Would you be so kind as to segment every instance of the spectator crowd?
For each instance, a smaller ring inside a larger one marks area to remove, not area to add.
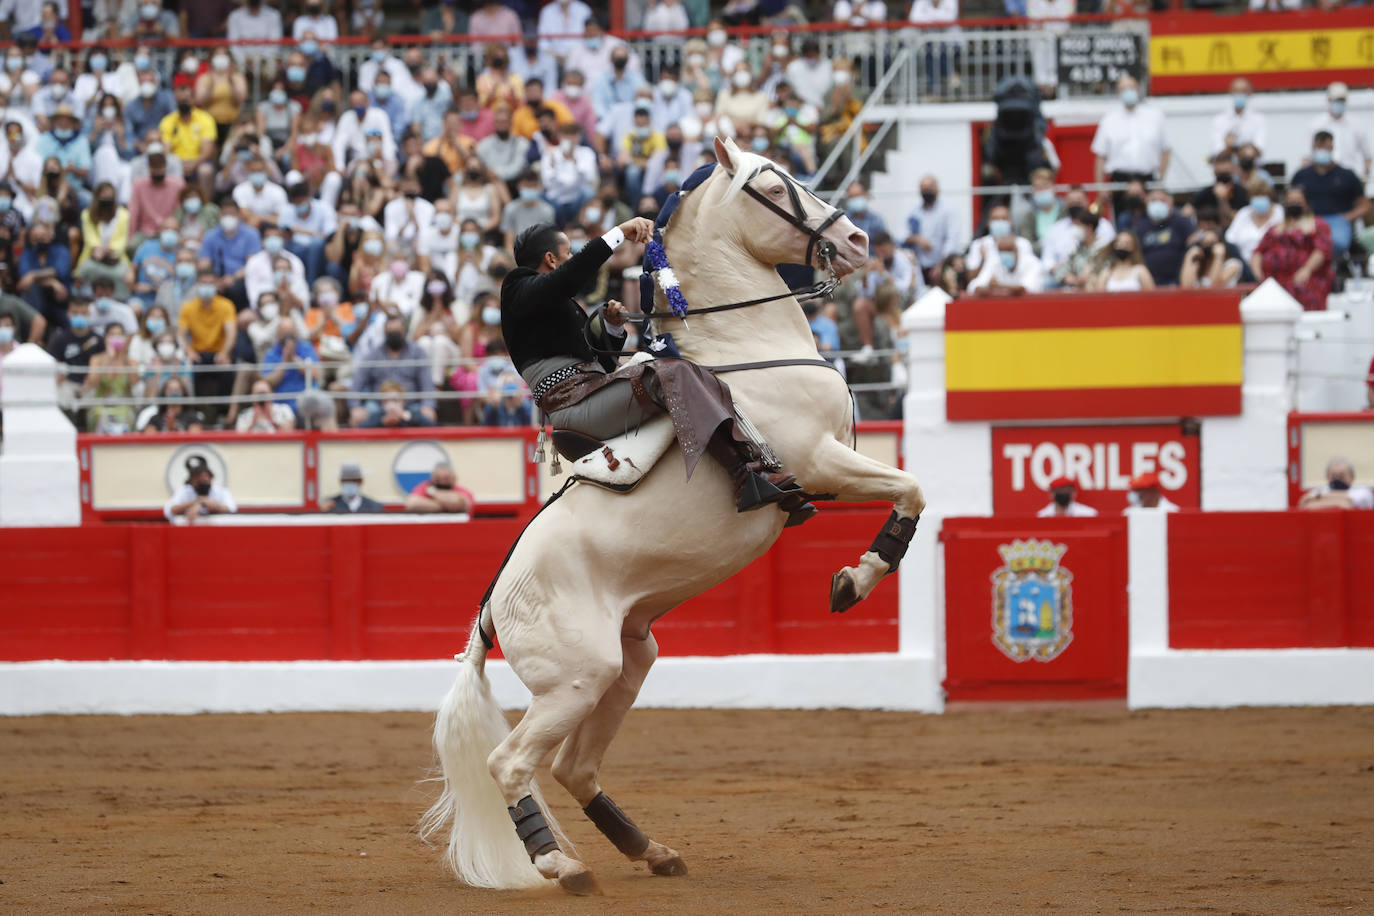
[[[583,0],[421,4],[420,31],[467,34],[483,42],[477,55],[451,60],[387,40],[376,0],[333,11],[320,0],[279,9],[260,0],[165,7],[156,0],[84,9],[89,34],[126,39],[113,47],[68,48],[64,2],[0,5],[16,41],[5,53],[0,89],[7,97],[0,148],[0,357],[21,340],[43,344],[65,366],[64,395],[85,397],[79,423],[93,432],[529,424],[530,397],[504,350],[498,293],[516,235],[536,223],[556,221],[576,248],[633,215],[653,217],[693,170],[711,158],[710,137],[726,135],[804,178],[816,170],[861,109],[864,55],[827,55],[808,33],[773,32],[764,55],[748,53],[726,33],[735,24],[789,25],[805,11],[855,25],[890,18],[946,23],[959,15],[954,1],[802,4],[668,0],[626,3],[629,25],[652,30],[706,29],[648,57],[609,32]],[[1344,119],[1346,87],[1332,83],[1307,164],[1281,188],[1261,166],[1267,131],[1242,78],[1216,120],[1211,185],[1181,196],[1159,187],[1171,153],[1166,120],[1130,76],[1093,140],[1097,177],[1127,187],[1110,199],[1058,183],[1054,161],[1030,169],[1027,193],[991,201],[970,244],[933,176],[919,178],[920,202],[903,225],[886,226],[862,181],[846,188],[843,206],[871,241],[871,261],[808,315],[821,350],[857,350],[844,367],[851,381],[900,381],[901,362],[874,355],[901,352],[899,313],[932,285],[956,295],[1006,296],[1059,288],[1109,291],[1234,285],[1274,277],[1308,308],[1322,308],[1343,264],[1374,241],[1360,232],[1371,153],[1362,130]],[[637,312],[639,247],[627,243],[583,293],[588,304],[615,297]],[[229,44],[182,49],[169,61],[157,43],[175,37],[232,39]],[[897,410],[895,394],[869,392],[862,407],[869,418]],[[335,40],[358,34],[371,41],[366,59],[345,58]]]

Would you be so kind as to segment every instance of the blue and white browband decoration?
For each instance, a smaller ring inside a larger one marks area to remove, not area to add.
[[[653,275],[659,288],[663,290],[669,307],[676,317],[685,318],[688,311],[688,304],[680,289],[679,283],[668,261],[666,251],[659,238],[659,234],[656,229],[655,239],[647,244],[644,253],[644,268]]]

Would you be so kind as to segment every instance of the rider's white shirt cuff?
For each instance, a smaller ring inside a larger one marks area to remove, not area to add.
[[[602,325],[606,334],[612,337],[624,337],[628,331],[624,325],[617,327],[605,319],[603,314],[602,321]]]
[[[601,238],[613,251],[621,245],[625,240],[625,236],[622,230],[617,226],[604,233]]]

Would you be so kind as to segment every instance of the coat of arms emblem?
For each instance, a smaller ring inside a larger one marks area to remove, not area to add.
[[[1072,640],[1072,573],[1059,564],[1068,548],[1064,545],[1033,539],[999,545],[998,550],[1005,564],[991,575],[993,590],[992,617],[992,641],[1003,653],[1017,663],[1032,659],[1046,663],[1060,655]]]

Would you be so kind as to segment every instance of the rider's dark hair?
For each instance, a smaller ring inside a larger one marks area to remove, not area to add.
[[[537,270],[542,262],[545,254],[551,252],[557,254],[560,231],[553,223],[541,223],[530,227],[522,232],[516,240],[514,247],[515,262],[519,266]]]

